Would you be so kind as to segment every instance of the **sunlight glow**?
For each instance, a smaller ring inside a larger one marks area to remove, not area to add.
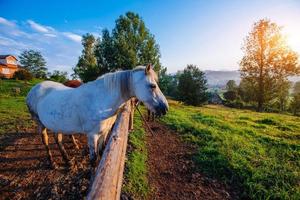
[[[298,26],[299,27],[288,26],[284,26],[283,29],[283,33],[286,37],[288,45],[292,48],[291,49],[295,51],[299,54],[300,54],[300,27]]]

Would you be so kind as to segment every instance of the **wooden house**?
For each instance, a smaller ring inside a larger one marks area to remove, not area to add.
[[[15,56],[11,55],[0,55],[0,78],[12,78],[14,74],[18,69],[19,71],[19,65],[17,63],[17,58]]]

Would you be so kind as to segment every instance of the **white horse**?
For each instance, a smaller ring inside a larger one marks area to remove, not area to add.
[[[42,135],[42,140],[45,145],[51,165],[55,167],[48,144],[48,139],[46,127],[56,133],[56,140],[63,156],[66,161],[70,161],[62,144],[62,134],[83,133],[87,134],[91,164],[95,163],[98,153],[98,143],[99,137],[103,136],[103,132],[108,132],[108,128],[112,126],[116,113],[121,106],[132,97],[135,97],[146,105],[147,108],[158,115],[166,114],[168,110],[168,104],[166,99],[160,90],[157,84],[157,76],[149,64],[147,67],[139,66],[132,70],[120,71],[103,75],[96,80],[85,84],[77,88],[71,88],[67,87],[62,84],[50,81],[45,81],[33,87],[27,95],[26,102],[33,119],[38,122],[39,131]],[[104,124],[110,124],[107,126]]]

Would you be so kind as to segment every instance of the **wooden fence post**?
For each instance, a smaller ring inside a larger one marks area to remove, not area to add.
[[[119,200],[120,198],[124,167],[128,136],[129,120],[131,107],[129,102],[127,102],[124,108],[124,110],[119,113],[115,124],[111,134],[108,142],[106,146],[99,164],[96,171],[94,181],[91,188],[87,198],[89,200]]]

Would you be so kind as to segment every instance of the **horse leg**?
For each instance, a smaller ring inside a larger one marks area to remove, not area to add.
[[[57,168],[56,163],[53,161],[52,154],[49,147],[49,140],[47,132],[47,130],[44,126],[40,124],[39,126],[39,130],[41,133],[42,137],[42,141],[46,148],[48,158],[50,162],[50,166],[54,169]]]
[[[77,150],[79,149],[79,147],[76,140],[74,135],[70,135],[72,142]]]
[[[155,118],[155,116],[154,112],[151,112],[152,120],[150,121],[154,122]]]
[[[71,166],[74,164],[72,163],[73,159],[71,160],[68,155],[63,145],[62,140],[62,133],[59,133],[55,134],[55,139],[61,153],[63,158],[68,165]]]
[[[97,146],[98,144],[98,152],[97,150],[98,155],[99,155],[101,156],[104,150],[106,143],[106,139],[109,132],[105,132],[107,133],[99,133],[100,136],[99,137]]]
[[[93,133],[88,135],[88,144],[89,148],[90,162],[91,166],[94,167],[96,166],[97,157],[98,153],[97,154],[98,144],[98,137],[99,139],[98,133]]]

